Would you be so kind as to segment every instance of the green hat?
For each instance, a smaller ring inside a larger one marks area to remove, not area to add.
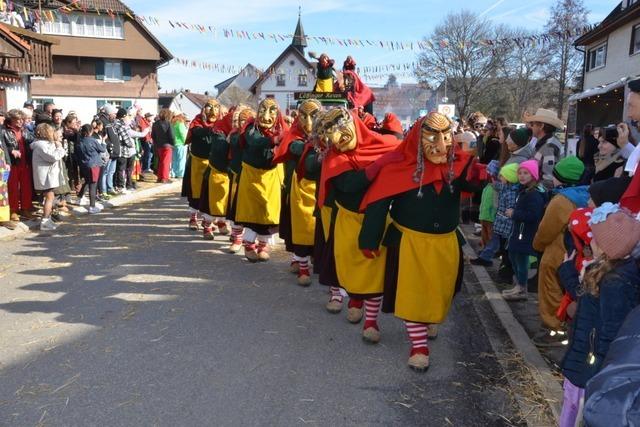
[[[557,163],[554,168],[553,173],[554,177],[564,184],[576,184],[580,181],[585,169],[584,163],[576,156],[568,156]]]
[[[516,163],[512,163],[502,167],[500,171],[500,175],[504,177],[509,183],[513,184],[518,182],[518,164]]]

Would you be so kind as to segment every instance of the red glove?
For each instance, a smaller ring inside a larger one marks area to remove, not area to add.
[[[404,160],[404,154],[400,152],[394,150],[386,153],[380,157],[375,161],[365,168],[365,172],[366,176],[369,181],[373,181],[377,176],[382,168],[383,167],[388,164],[400,162]]]
[[[367,249],[361,249],[362,254],[367,258],[372,259],[374,259],[380,256],[380,250],[376,249],[375,250]]]

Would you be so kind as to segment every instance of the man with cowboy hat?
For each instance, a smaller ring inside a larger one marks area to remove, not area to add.
[[[535,147],[536,153],[534,157],[539,162],[541,180],[544,186],[549,190],[553,188],[553,170],[561,155],[562,145],[554,135],[557,129],[562,129],[564,125],[563,121],[559,118],[555,111],[539,108],[534,115],[525,113],[524,120],[532,129],[533,136],[537,141]]]

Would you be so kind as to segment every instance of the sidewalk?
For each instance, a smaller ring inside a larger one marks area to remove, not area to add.
[[[142,181],[137,181],[138,189],[127,194],[116,196],[107,201],[101,202],[105,210],[140,201],[164,193],[179,191],[182,184],[181,180],[176,179],[170,184],[161,184]],[[16,239],[22,237],[30,232],[39,232],[40,218],[21,222],[15,230],[10,230],[4,227],[0,227],[0,241],[4,241]],[[81,216],[88,215],[88,210],[83,206],[74,205],[68,205],[71,209],[70,215],[65,217],[63,221],[58,223],[61,227],[72,223],[74,219]]]
[[[471,266],[474,273],[484,291],[486,298],[490,300],[493,309],[510,336],[518,351],[526,361],[532,371],[536,373],[535,378],[557,420],[562,399],[560,364],[566,350],[566,346],[546,348],[539,348],[534,345],[532,339],[539,329],[541,325],[538,309],[537,286],[537,276],[529,281],[529,297],[527,301],[515,302],[508,302],[502,298],[501,291],[511,287],[512,283],[506,283],[498,278],[498,272],[499,260],[495,259],[492,267]],[[464,234],[468,244],[464,248],[466,258],[474,258],[479,251],[480,238],[474,235],[474,224],[462,224],[460,228]]]

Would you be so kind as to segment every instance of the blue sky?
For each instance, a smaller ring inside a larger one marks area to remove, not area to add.
[[[302,6],[302,19],[305,32],[310,35],[381,40],[418,40],[429,34],[445,15],[465,8],[483,15],[495,23],[525,28],[534,31],[542,31],[554,0],[474,0],[423,1],[415,0],[394,2],[375,0],[318,0],[314,2],[298,0],[231,0],[223,2],[218,0],[157,0],[152,3],[147,0],[124,0],[135,13],[160,19],[161,25],[148,27],[176,57],[231,65],[244,66],[248,61],[261,68],[269,66],[289,42],[276,43],[272,41],[227,39],[184,29],[172,29],[166,20],[173,20],[222,28],[229,28],[254,32],[292,33],[296,25],[298,6]],[[393,51],[377,47],[347,48],[310,42],[308,50],[320,52],[325,51],[340,64],[349,53],[355,58],[359,66],[410,63],[416,60],[417,51]],[[215,95],[214,85],[232,75],[184,67],[174,63],[159,70],[159,81],[163,91],[184,88],[199,92],[209,91]],[[601,0],[586,0],[585,4],[590,13],[590,23],[599,22],[616,6],[617,2]],[[368,84],[382,84],[385,80],[374,80]],[[407,77],[400,81],[411,81]]]

